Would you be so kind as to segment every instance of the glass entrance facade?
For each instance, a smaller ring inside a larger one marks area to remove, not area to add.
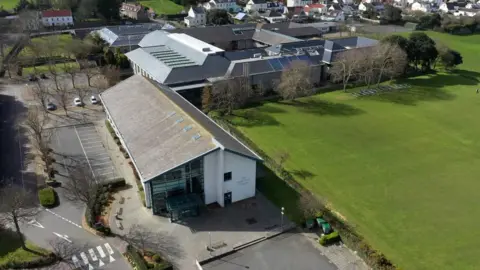
[[[200,197],[202,202],[204,202],[204,186],[203,163],[203,156],[182,165],[163,174],[150,181],[151,188],[152,208],[154,214],[161,215],[167,215],[167,198],[175,196],[190,194],[196,194]]]

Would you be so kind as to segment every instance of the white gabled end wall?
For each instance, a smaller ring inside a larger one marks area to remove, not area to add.
[[[204,157],[204,179],[205,201],[206,204],[217,203],[223,207],[224,205],[224,194],[230,192],[232,195],[232,203],[256,196],[255,195],[256,179],[256,161],[252,159],[227,151],[220,149],[209,154]],[[224,174],[231,172],[231,180],[224,181]]]

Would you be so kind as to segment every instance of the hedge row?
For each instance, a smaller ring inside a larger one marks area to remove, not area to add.
[[[46,187],[48,188],[44,188],[38,191],[38,195],[39,199],[41,205],[45,207],[53,207],[56,203],[56,197],[54,189],[50,187]]]
[[[357,233],[351,226],[340,219],[327,207],[323,205],[321,201],[318,201],[318,205],[321,205],[323,209],[317,209],[324,213],[323,218],[333,226],[340,236],[342,241],[350,248],[357,251],[358,255],[363,258],[368,265],[374,269],[385,270],[392,270],[397,269],[382,253],[374,249],[368,244],[364,238],[357,234]],[[265,152],[252,141],[227,121],[223,119],[219,113],[212,111],[208,115],[225,129],[236,137],[244,142],[263,158],[266,166],[270,168],[286,183],[299,194],[308,194],[316,200],[315,196],[311,195],[311,192],[303,187],[297,182],[295,180],[293,176],[272,158],[268,156]]]
[[[7,263],[3,266],[0,267],[0,269],[23,269],[40,268],[48,266],[53,264],[59,260],[59,258],[53,253],[51,253],[47,255],[47,256],[39,258],[35,260],[24,262],[18,262],[12,261]]]

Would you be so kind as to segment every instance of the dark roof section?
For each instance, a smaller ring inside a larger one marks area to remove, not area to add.
[[[205,13],[205,12],[204,8],[200,7],[191,7],[194,12],[194,13],[201,14]]]
[[[374,45],[378,44],[378,40],[371,39],[363,37],[349,37],[345,38],[335,39],[330,40],[340,46],[351,48],[358,48],[374,46]]]
[[[264,4],[268,2],[265,0],[252,0],[254,4]]]
[[[188,114],[192,119],[199,124],[204,128],[227,150],[253,159],[258,160],[262,160],[262,159],[238,140],[228,133],[207,116],[193,105],[177,93],[169,88],[154,81],[150,81],[155,85],[174,103],[184,112]]]
[[[285,35],[298,38],[315,37],[321,37],[323,33],[319,30],[311,26],[299,27],[296,24],[295,27],[290,27],[291,22],[282,22],[280,23],[268,24],[264,24],[262,25],[262,29],[264,29],[280,33],[284,35]]]
[[[321,50],[325,49],[334,51],[346,49],[340,45],[328,40],[313,39],[311,40],[305,40],[281,44],[269,47],[267,50],[274,53],[291,54],[296,54],[300,50],[316,49]]]
[[[260,48],[255,48],[246,50],[238,51],[228,51],[224,52],[224,57],[231,61],[240,60],[250,58],[254,58],[252,57],[256,54],[262,54],[260,55],[265,56],[267,55],[264,49]]]
[[[219,42],[217,43],[228,41],[235,41],[242,40],[251,39],[255,31],[256,24],[242,24],[240,25],[228,25],[207,27],[191,28],[175,29],[171,30],[167,30],[167,32],[174,33],[184,33],[188,35],[203,41],[210,44]]]
[[[300,41],[300,39],[296,38],[277,32],[265,29],[260,29],[256,30],[253,36],[253,40],[265,44],[270,45],[286,43]]]

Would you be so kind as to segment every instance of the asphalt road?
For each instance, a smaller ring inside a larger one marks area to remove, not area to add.
[[[299,270],[336,270],[337,268],[324,256],[316,249],[312,245],[303,235],[296,233],[287,233],[281,235],[244,249],[233,254],[217,260],[203,266],[204,270],[243,270],[247,269],[254,270],[288,270],[292,269]]]
[[[35,191],[36,187],[35,179],[30,175],[24,174],[26,155],[27,150],[25,146],[26,141],[25,130],[17,125],[26,111],[24,104],[19,100],[20,96],[21,85],[6,85],[4,81],[0,81],[0,181],[10,181],[15,184]]]

